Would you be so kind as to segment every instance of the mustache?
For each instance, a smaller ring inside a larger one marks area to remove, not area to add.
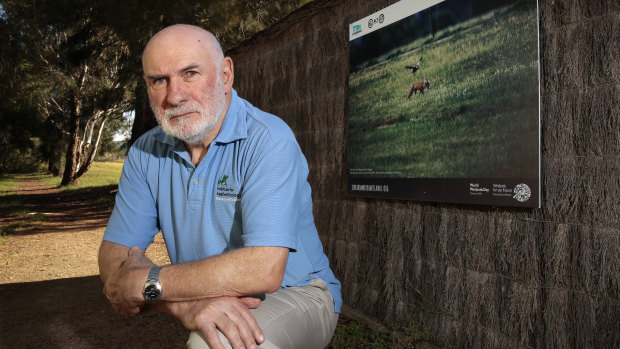
[[[172,108],[168,108],[164,110],[164,117],[169,119],[175,116],[193,112],[202,113],[202,106],[198,103],[191,101],[186,102],[181,105]]]

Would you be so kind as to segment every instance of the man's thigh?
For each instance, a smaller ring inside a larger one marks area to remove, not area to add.
[[[331,339],[337,323],[338,314],[334,312],[333,298],[326,285],[321,279],[316,279],[307,287],[293,287],[279,290],[271,294],[267,294],[259,307],[251,311],[263,331],[266,341],[259,348],[267,349],[276,348],[284,349],[293,348],[325,348]],[[191,332],[187,345],[189,349],[209,348],[201,333],[196,331]],[[230,348],[230,344],[220,332],[220,337],[226,348]]]

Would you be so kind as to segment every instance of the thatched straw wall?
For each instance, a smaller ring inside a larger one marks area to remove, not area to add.
[[[332,265],[343,286],[344,303],[386,322],[424,319],[437,343],[457,347],[620,348],[620,37],[620,3],[616,0],[539,0],[541,45],[543,207],[539,209],[515,209],[356,198],[346,195],[346,159],[348,52],[347,25],[396,1],[343,0],[329,1],[316,0],[229,52],[236,64],[235,87],[239,94],[263,109],[281,116],[293,129],[310,164],[316,222]]]

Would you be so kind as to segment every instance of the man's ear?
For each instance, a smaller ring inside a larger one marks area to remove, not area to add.
[[[234,80],[234,67],[232,59],[229,57],[225,57],[222,61],[222,74],[223,76],[226,93],[230,93],[231,91]]]

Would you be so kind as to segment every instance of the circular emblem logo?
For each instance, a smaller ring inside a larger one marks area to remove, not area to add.
[[[515,186],[514,190],[513,190],[515,195],[512,197],[521,202],[525,202],[529,199],[531,195],[531,191],[528,185],[522,183]]]
[[[384,19],[384,15],[382,14],[380,14],[379,19],[379,23],[383,23]]]
[[[368,23],[368,27],[371,28],[372,28],[373,24],[373,20],[371,19],[369,19]]]

